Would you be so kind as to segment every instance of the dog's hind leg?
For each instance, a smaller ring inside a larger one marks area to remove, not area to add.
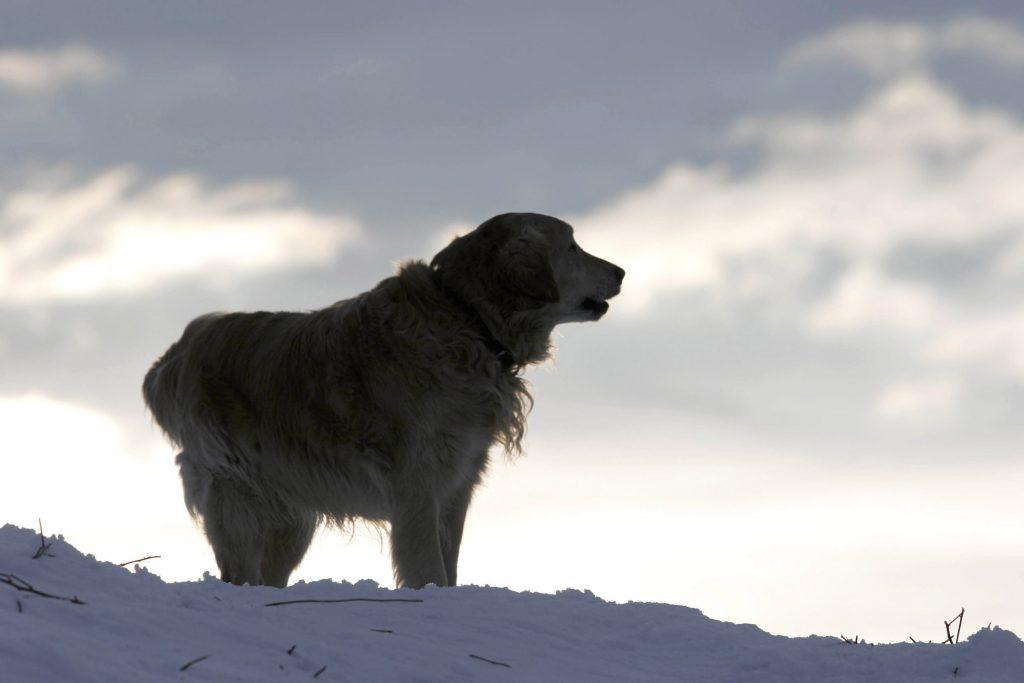
[[[265,540],[261,566],[262,582],[267,585],[283,588],[287,586],[288,578],[301,561],[309,546],[317,526],[316,515],[304,515],[297,513],[293,522],[285,524],[277,524],[268,531]]]
[[[262,584],[261,565],[268,531],[272,525],[265,506],[246,487],[227,479],[213,478],[198,512],[202,518],[204,530],[213,549],[222,580],[239,585],[246,584],[255,585]]]
[[[201,520],[204,532],[213,549],[222,579],[235,584],[249,583],[253,585],[260,583],[260,563],[262,558],[264,529],[268,526],[259,512],[260,508],[242,486],[216,476],[205,467],[195,462],[196,450],[185,450],[175,458],[180,470],[186,507],[192,516]],[[202,462],[201,452],[198,459]]]

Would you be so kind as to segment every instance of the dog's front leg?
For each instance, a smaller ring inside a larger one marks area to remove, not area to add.
[[[392,561],[398,587],[420,588],[430,583],[440,586],[448,585],[441,549],[439,527],[439,507],[437,501],[422,490],[409,490],[414,487],[402,487],[395,492],[391,522],[391,539]]]
[[[447,502],[442,512],[441,546],[446,572],[448,585],[454,587],[457,583],[457,567],[465,520],[475,483],[467,483],[457,491]]]

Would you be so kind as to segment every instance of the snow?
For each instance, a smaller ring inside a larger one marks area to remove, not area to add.
[[[835,637],[790,638],[771,635],[753,626],[714,621],[694,609],[667,604],[606,602],[586,591],[568,590],[550,595],[488,587],[428,588],[419,591],[383,589],[374,583],[301,582],[286,589],[228,585],[207,574],[201,581],[167,583],[138,564],[131,570],[84,555],[57,536],[46,554],[33,560],[41,538],[32,531],[6,524],[0,531],[0,679],[7,681],[263,681],[310,680],[320,671],[317,681],[541,681],[606,680],[846,682],[855,681],[1024,681],[1024,643],[1013,633],[996,627],[981,629],[959,644],[850,645]],[[82,604],[39,596],[7,584],[20,581],[50,595],[79,599]],[[281,600],[371,600],[267,606]]]

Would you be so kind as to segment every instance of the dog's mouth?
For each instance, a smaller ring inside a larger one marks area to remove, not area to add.
[[[609,304],[604,300],[600,300],[590,297],[586,297],[580,305],[580,308],[591,313],[594,320],[600,319],[605,314],[609,308]]]

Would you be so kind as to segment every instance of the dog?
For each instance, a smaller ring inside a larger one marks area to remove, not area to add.
[[[466,515],[474,491],[487,466],[491,445],[501,444],[509,455],[519,453],[532,398],[521,375],[526,366],[549,358],[552,329],[561,323],[599,320],[608,310],[608,300],[619,293],[625,270],[578,247],[571,226],[553,217],[526,212],[497,215],[443,248],[429,263],[409,261],[370,291],[313,312],[216,313],[198,317],[144,376],[143,397],[156,422],[180,451],[177,457],[187,510],[199,522],[212,547],[222,579],[230,583],[284,587],[322,521],[341,525],[359,518],[390,527],[391,557],[398,587],[456,586],[458,558]]]

